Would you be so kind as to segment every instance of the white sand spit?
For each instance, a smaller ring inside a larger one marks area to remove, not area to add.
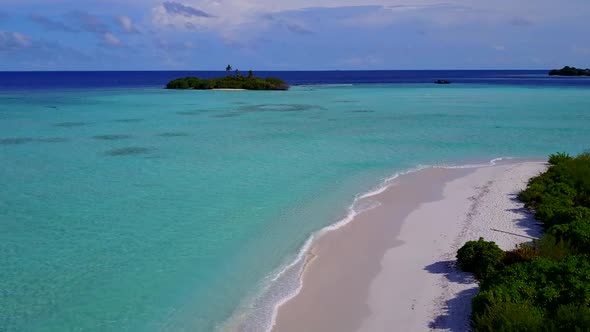
[[[279,308],[274,331],[338,332],[433,331],[467,331],[469,326],[470,303],[479,288],[471,276],[455,268],[455,252],[467,241],[482,238],[494,241],[505,251],[540,235],[540,227],[516,199],[516,194],[526,187],[527,180],[545,170],[547,165],[541,161],[513,163],[470,169],[426,169],[400,177],[386,191],[364,200],[378,202],[375,208],[357,215],[352,222],[341,228],[325,234],[312,245],[311,252],[315,258],[308,266],[302,278],[301,292]]]
[[[372,314],[365,319],[360,331],[390,331],[394,325],[396,331],[468,331],[471,300],[478,291],[478,286],[470,274],[459,271],[455,265],[455,253],[466,241],[482,238],[496,242],[503,250],[512,249],[520,243],[531,241],[528,237],[540,237],[540,227],[515,196],[525,187],[528,179],[547,169],[545,163],[522,163],[518,164],[479,168],[474,173],[450,182],[444,187],[444,200],[423,204],[406,218],[399,238],[406,244],[389,250],[382,261],[382,270],[372,283],[368,301]]]

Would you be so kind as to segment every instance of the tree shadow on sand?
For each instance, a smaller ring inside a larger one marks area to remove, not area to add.
[[[456,267],[456,260],[450,260],[448,261],[440,261],[427,266],[423,269],[430,273],[435,274],[444,274],[445,278],[451,283],[464,284],[471,284],[476,282],[472,275],[472,274],[461,271]]]
[[[455,265],[456,261],[440,261],[423,268],[430,273],[437,274],[443,274],[446,279],[451,283],[467,285],[472,283],[474,286],[460,292],[453,298],[446,301],[443,307],[443,312],[428,324],[430,329],[442,329],[450,331],[462,332],[469,330],[469,318],[471,311],[471,300],[477,293],[479,289],[475,283],[475,280],[471,274],[460,271]]]
[[[520,200],[518,200],[517,194],[510,194],[510,200],[514,202],[518,203],[523,206],[519,208],[508,209],[506,210],[514,213],[518,215],[518,216],[514,221],[519,228],[523,233],[521,234],[534,238],[539,238],[542,234],[542,227],[543,226],[539,227],[539,221],[535,219],[534,215],[526,208],[524,206]]]
[[[447,301],[444,308],[446,312],[438,316],[431,322],[429,324],[429,329],[441,329],[456,332],[460,332],[469,331],[471,308],[471,299],[478,293],[479,287],[474,287],[460,292],[455,297]]]

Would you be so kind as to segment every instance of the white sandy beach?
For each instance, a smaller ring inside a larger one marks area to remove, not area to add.
[[[315,242],[311,249],[310,258],[304,273],[301,291],[293,298],[279,308],[273,331],[339,332],[352,331],[374,332],[387,331],[468,330],[471,297],[477,293],[477,285],[469,275],[454,268],[456,250],[467,241],[482,238],[495,241],[502,249],[512,249],[518,244],[539,236],[540,228],[514,196],[526,186],[527,180],[547,168],[544,162],[521,162],[469,169],[455,168],[451,169],[431,168],[399,177],[385,192],[364,199],[363,205],[378,202],[379,206],[357,215],[353,221],[340,229],[327,233]]]
[[[245,89],[241,89],[235,88],[237,89],[229,88],[217,88],[215,89],[211,89],[214,91],[248,91]]]

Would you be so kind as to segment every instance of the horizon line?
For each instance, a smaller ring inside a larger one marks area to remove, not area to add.
[[[365,72],[369,71],[373,72],[384,71],[545,71],[555,69],[555,68],[520,69],[519,68],[505,69],[487,69],[481,68],[483,69],[300,69],[278,70],[270,70],[266,69],[258,70],[251,70],[254,72],[258,71],[259,72]],[[0,70],[0,73],[18,73],[65,72],[227,72],[224,70],[198,69],[155,69],[151,70],[147,69],[139,69],[127,70],[123,69],[119,70],[69,70]],[[247,72],[250,70],[240,70],[240,72]]]

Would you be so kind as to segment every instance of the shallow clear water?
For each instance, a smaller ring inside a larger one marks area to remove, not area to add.
[[[578,153],[590,148],[590,89],[586,87],[531,87],[454,84],[446,87],[427,84],[400,84],[339,87],[296,87],[287,92],[170,91],[158,89],[118,89],[10,91],[0,94],[0,273],[0,331],[208,331],[214,329],[257,293],[277,269],[290,262],[311,233],[343,217],[356,194],[367,190],[389,175],[424,164],[460,163],[506,156],[540,158],[557,151]]]

